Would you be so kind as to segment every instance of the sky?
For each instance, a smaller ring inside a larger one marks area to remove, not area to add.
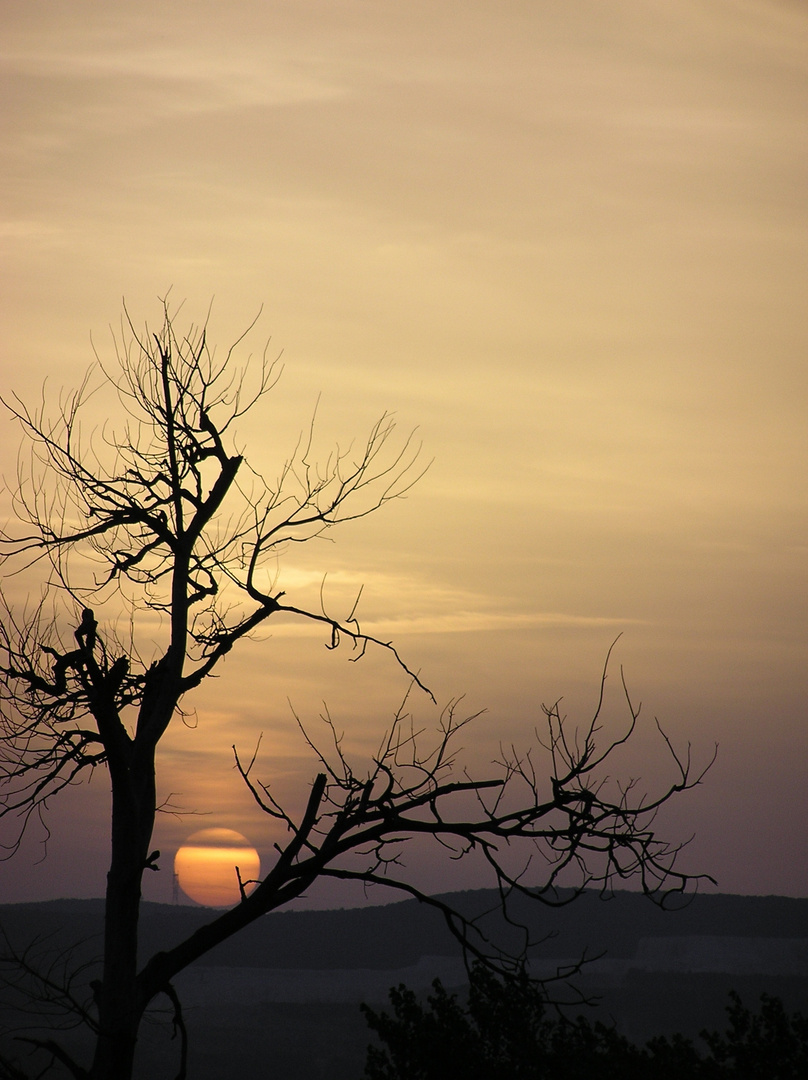
[[[31,400],[77,386],[94,354],[109,359],[124,300],[136,323],[160,324],[160,296],[184,303],[180,319],[209,320],[209,339],[225,350],[261,311],[242,355],[282,354],[283,376],[260,415],[245,418],[238,435],[251,462],[272,474],[316,411],[318,451],[362,437],[385,410],[394,413],[403,439],[415,428],[428,471],[406,498],[285,559],[278,571],[290,597],[315,601],[324,573],[328,598],[339,605],[364,585],[359,615],[367,632],[389,637],[443,705],[464,694],[462,709],[485,712],[463,735],[467,759],[484,770],[501,743],[530,744],[546,703],[560,698],[572,724],[589,719],[607,650],[616,638],[607,701],[607,733],[625,721],[618,668],[642,709],[640,730],[614,769],[653,785],[671,776],[653,719],[700,764],[720,753],[704,784],[673,805],[659,823],[675,841],[693,836],[682,866],[715,877],[722,892],[808,896],[807,554],[808,8],[794,0],[498,0],[259,0],[95,3],[2,0],[0,390]],[[233,771],[232,744],[250,753],[263,732],[257,775],[298,806],[316,769],[294,717],[319,739],[325,702],[358,763],[372,752],[409,686],[386,654],[352,664],[308,628],[280,623],[233,655],[167,736],[159,759],[161,796],[182,814],[161,814],[154,843],[170,856],[199,828],[238,829],[266,860],[277,838]],[[47,858],[37,837],[0,870],[0,902],[103,894],[108,839],[107,790],[100,776],[53,802]],[[435,890],[486,884],[477,871],[415,857],[412,876]],[[13,486],[19,431],[0,427],[0,471]],[[148,899],[172,898],[169,862],[145,883]],[[347,891],[314,890],[310,903],[339,906],[363,899]],[[439,713],[419,694],[409,704],[428,730]]]

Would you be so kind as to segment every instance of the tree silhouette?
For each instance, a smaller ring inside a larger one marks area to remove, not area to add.
[[[389,990],[390,1012],[360,1006],[378,1042],[368,1048],[363,1080],[590,1080],[591,1076],[614,1080],[792,1080],[805,1076],[808,1069],[808,1016],[787,1013],[780,999],[763,994],[757,1014],[744,1006],[736,993],[731,993],[726,1032],[700,1032],[707,1051],[681,1035],[650,1039],[643,1048],[635,1045],[613,1027],[580,1015],[573,1019],[549,1008],[543,988],[530,981],[523,970],[502,978],[478,963],[470,971],[468,992],[462,998],[448,992],[437,978],[424,1001],[403,984]]]
[[[446,990],[437,978],[424,1002],[403,984],[389,990],[391,1012],[377,1012],[365,1004],[361,1007],[367,1022],[381,1044],[368,1046],[364,1077],[368,1080],[544,1080],[557,1077],[566,1080],[583,1080],[592,1076],[637,1079],[658,1073],[649,1073],[642,1053],[611,1028],[579,1018],[576,1022],[559,1018],[548,1011],[545,992],[529,980],[524,970],[502,979],[478,963],[471,969],[468,992],[464,1000]]]
[[[638,713],[629,700],[626,732],[604,748],[597,747],[600,707],[583,730],[572,732],[556,706],[547,708],[545,745],[523,754],[504,747],[491,775],[476,779],[455,764],[456,739],[469,720],[449,705],[429,746],[403,705],[369,767],[350,763],[328,716],[329,747],[315,750],[320,763],[302,816],[284,809],[257,775],[256,758],[236,765],[261,809],[285,826],[289,835],[260,884],[182,943],[138,965],[137,944],[142,875],[158,863],[151,840],[157,811],[155,754],[168,727],[229,652],[270,618],[283,613],[320,624],[332,649],[347,641],[359,656],[370,646],[387,651],[415,688],[428,692],[391,643],[362,632],[354,609],[345,618],[295,605],[269,585],[268,565],[286,549],[377,510],[409,489],[420,474],[412,438],[395,443],[392,418],[383,415],[358,451],[337,449],[322,466],[313,461],[311,430],[271,482],[256,472],[234,445],[234,427],[245,413],[260,406],[276,382],[277,366],[265,360],[239,365],[233,348],[219,361],[208,347],[205,325],[181,335],[166,302],[160,331],[139,333],[125,317],[114,370],[97,364],[76,392],[62,397],[52,417],[44,404],[33,412],[16,398],[5,405],[22,427],[29,454],[20,458],[13,506],[18,523],[1,534],[6,572],[41,572],[42,598],[34,605],[5,605],[0,628],[3,790],[0,815],[18,824],[6,854],[12,856],[28,826],[60,791],[99,766],[108,772],[111,789],[111,837],[101,972],[89,1000],[79,1000],[70,987],[49,988],[95,1035],[94,1060],[82,1066],[55,1037],[28,1039],[79,1078],[126,1080],[131,1076],[139,1026],[149,1003],[162,994],[170,1001],[182,1045],[178,1077],[185,1076],[184,1023],[172,980],[186,966],[257,918],[297,897],[321,877],[386,884],[442,909],[449,927],[471,955],[496,969],[512,969],[518,958],[497,949],[473,921],[410,884],[401,865],[401,846],[416,836],[435,838],[453,859],[481,851],[498,883],[504,905],[514,890],[559,903],[556,883],[575,870],[580,888],[638,875],[645,892],[686,888],[689,878],[674,867],[678,848],[657,837],[652,822],[659,806],[702,779],[662,736],[675,771],[672,782],[655,796],[607,784],[603,763],[633,732]],[[548,871],[541,887],[528,890],[505,856],[518,843],[540,851]],[[91,395],[100,384],[116,392],[122,426],[84,430]],[[546,780],[536,758],[540,752],[548,755]]]

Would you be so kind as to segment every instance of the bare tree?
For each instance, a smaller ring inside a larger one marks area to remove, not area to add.
[[[268,585],[267,564],[285,549],[376,510],[405,492],[418,477],[418,449],[410,438],[395,446],[393,420],[383,415],[359,450],[335,451],[322,467],[313,462],[311,433],[303,438],[273,483],[256,473],[233,444],[236,421],[263,400],[276,382],[277,367],[265,359],[239,367],[232,349],[219,361],[208,347],[204,325],[180,336],[166,304],[159,333],[138,332],[126,316],[114,371],[97,364],[76,392],[62,398],[54,416],[13,399],[5,405],[22,427],[29,456],[20,458],[14,501],[15,525],[1,535],[7,571],[41,569],[42,600],[20,610],[6,603],[0,628],[0,681],[3,796],[0,815],[19,825],[6,853],[12,855],[28,825],[64,787],[100,765],[107,770],[111,784],[112,822],[101,975],[88,1002],[75,1002],[75,1012],[95,1034],[95,1058],[85,1067],[52,1038],[38,1043],[77,1078],[126,1080],[131,1076],[139,1026],[149,1003],[162,994],[171,1002],[178,1030],[185,1031],[172,979],[197,958],[262,915],[291,901],[322,877],[386,884],[439,907],[470,955],[500,969],[516,962],[485,939],[470,920],[409,883],[400,860],[402,844],[421,835],[440,842],[453,858],[480,851],[494,873],[504,904],[516,890],[558,903],[557,883],[575,870],[577,889],[638,875],[646,892],[686,888],[689,878],[674,867],[678,848],[656,837],[654,811],[703,777],[664,740],[675,769],[673,782],[656,796],[639,797],[633,785],[612,790],[605,780],[604,761],[634,730],[638,714],[630,701],[627,731],[604,748],[597,747],[600,707],[585,730],[571,733],[556,706],[546,709],[546,739],[532,754],[504,748],[491,776],[477,778],[459,768],[455,759],[457,736],[469,720],[448,707],[433,745],[428,747],[403,706],[369,768],[350,764],[334,725],[326,718],[329,747],[315,750],[321,763],[302,817],[286,811],[256,775],[256,760],[235,763],[261,809],[286,827],[288,836],[266,876],[235,905],[168,952],[157,953],[138,970],[137,943],[142,874],[158,862],[151,843],[157,809],[155,755],[159,742],[186,702],[229,652],[268,619],[282,613],[322,624],[330,648],[347,639],[360,656],[369,645],[385,650],[416,687],[427,690],[391,644],[363,633],[353,610],[344,618],[294,605]],[[113,389],[126,417],[122,430],[82,431],[88,401],[98,385]],[[538,850],[548,870],[541,888],[529,890],[508,855],[519,844]],[[74,1002],[69,982],[47,987],[50,1001]],[[542,779],[538,753],[547,755],[549,777]],[[153,647],[155,622],[161,627],[162,644]]]

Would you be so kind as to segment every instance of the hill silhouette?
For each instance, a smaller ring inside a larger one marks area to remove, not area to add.
[[[271,913],[209,954],[177,980],[192,1038],[190,1076],[207,1080],[248,1071],[258,1077],[272,1074],[283,1080],[358,1078],[370,1037],[357,1008],[361,999],[383,1004],[388,987],[401,982],[424,991],[436,975],[450,988],[465,981],[460,951],[438,912],[412,900],[377,907]],[[515,902],[513,914],[539,943],[530,952],[537,974],[584,956],[599,958],[585,967],[577,983],[586,994],[602,999],[593,1017],[613,1021],[634,1040],[681,1031],[694,1036],[702,1026],[722,1027],[728,991],[734,988],[752,1005],[763,991],[781,997],[793,1009],[804,1009],[808,994],[808,900],[766,896],[699,895],[677,910],[660,910],[641,895],[622,891],[606,902],[589,892],[567,907],[551,909],[527,900]],[[102,900],[62,900],[0,906],[0,926],[17,949],[37,938],[43,955],[73,949],[73,962],[93,959],[100,950]],[[211,918],[204,908],[145,903],[141,927],[142,956],[174,944]],[[495,910],[496,894],[488,889],[446,894],[454,906],[471,916],[487,912],[484,928],[517,944],[518,935]],[[167,1023],[150,1026],[141,1052],[140,1076],[156,1075],[157,1059],[174,1054]]]
[[[513,900],[513,917],[527,926],[533,938],[542,940],[530,952],[537,957],[574,956],[605,953],[613,958],[634,956],[641,938],[700,936],[779,939],[808,938],[808,900],[771,896],[698,895],[676,909],[660,909],[638,893],[618,892],[608,901],[589,891],[566,907],[550,908],[521,897]],[[412,899],[375,907],[270,913],[198,961],[201,966],[224,966],[316,969],[347,968],[384,969],[410,966],[423,956],[460,956],[460,948],[447,931],[442,915]],[[60,936],[64,941],[89,943],[100,934],[103,900],[60,900],[0,906],[0,924],[14,940],[24,941],[36,936]],[[212,917],[209,908],[144,903],[141,927],[141,952],[145,956],[174,944]],[[493,890],[472,890],[442,895],[463,914],[476,915],[496,908],[498,894]],[[482,923],[488,931],[516,940],[495,909]]]

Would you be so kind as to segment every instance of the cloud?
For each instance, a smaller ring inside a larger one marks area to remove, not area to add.
[[[434,617],[429,616],[388,620],[363,624],[363,631],[378,637],[408,634],[432,634],[482,632],[543,628],[578,627],[583,628],[602,627],[620,627],[631,624],[642,625],[646,620],[590,615],[578,615],[556,612],[498,614],[493,612],[473,611],[463,611]]]
[[[296,603],[293,592],[322,588],[327,610],[338,600],[355,599],[361,590],[371,609],[370,615],[363,619],[361,598],[357,611],[362,631],[372,636],[385,639],[412,634],[447,634],[562,627],[574,628],[611,627],[645,624],[646,620],[610,615],[573,613],[558,611],[536,611],[512,610],[517,601],[507,597],[496,599],[488,594],[448,588],[419,576],[376,571],[363,572],[343,569],[327,573],[311,569],[290,568],[280,571],[279,584],[290,591],[289,602]],[[273,637],[323,636],[321,625],[303,620],[287,621],[284,616],[265,625]],[[375,614],[382,610],[388,613],[382,616]]]

